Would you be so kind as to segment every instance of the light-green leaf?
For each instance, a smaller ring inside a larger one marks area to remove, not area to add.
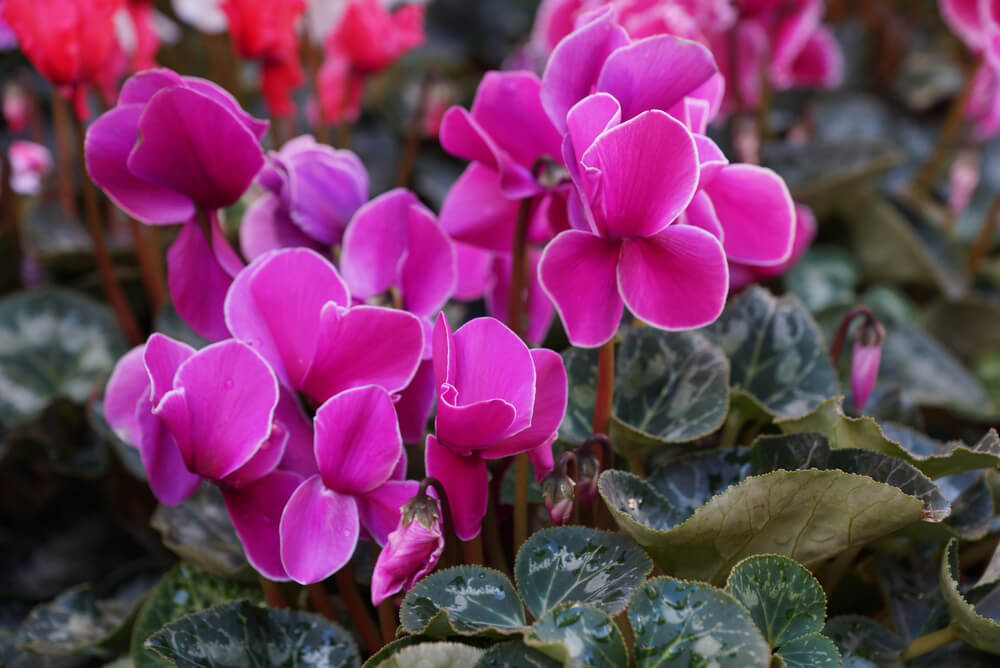
[[[1000,654],[1000,585],[993,583],[978,586],[971,589],[963,595],[958,586],[959,567],[958,556],[958,540],[953,538],[946,545],[940,568],[940,583],[942,593],[951,615],[951,626],[962,640],[976,648],[992,654]]]
[[[400,622],[407,632],[439,637],[453,635],[481,635],[498,638],[523,632],[526,628],[523,604],[509,580],[498,571],[477,566],[460,566],[439,571],[421,580],[407,593],[400,610]]]

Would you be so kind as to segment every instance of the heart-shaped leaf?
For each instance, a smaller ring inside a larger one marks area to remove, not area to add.
[[[822,630],[826,614],[826,598],[821,586],[808,570],[789,558],[777,555],[755,555],[744,560],[733,568],[726,585],[725,590],[746,607],[754,621],[772,648],[782,647],[792,640]]]
[[[35,607],[21,624],[16,641],[19,648],[44,654],[68,655],[105,643],[126,623],[137,604],[136,596],[98,600],[87,583],[68,590],[52,601]]]
[[[237,582],[194,570],[186,565],[179,565],[172,570],[149,595],[139,612],[134,625],[131,640],[131,655],[136,668],[149,668],[169,666],[169,663],[144,647],[145,640],[170,622],[189,614],[204,610],[212,606],[238,599],[247,599],[259,602],[262,598],[259,587]]]
[[[317,614],[301,611],[261,607],[246,600],[240,600],[218,605],[170,622],[147,639],[145,646],[178,666],[213,668],[237,668],[241,666],[265,666],[295,668],[352,668],[360,666],[360,657],[354,641],[345,629]]]
[[[835,644],[827,637],[817,632],[799,637],[787,643],[775,652],[776,665],[788,668],[841,668],[841,658]]]
[[[530,634],[526,635],[525,640],[527,644],[560,661],[562,665],[599,668],[613,668],[628,665],[628,652],[622,633],[610,616],[594,607],[577,603],[559,605],[548,612],[535,623]]]
[[[204,484],[193,495],[177,506],[159,505],[150,520],[151,526],[162,534],[164,544],[188,563],[207,572],[225,576],[233,576],[247,573],[250,568],[217,486]]]
[[[814,313],[828,307],[842,304],[853,305],[855,297],[855,289],[860,282],[861,276],[851,255],[839,247],[815,245],[810,248],[800,260],[783,275],[783,280],[788,290],[798,296],[809,310]]]
[[[484,653],[476,664],[474,668],[507,668],[514,665],[520,668],[560,668],[565,665],[536,648],[527,646],[522,640],[513,640],[495,644]]]
[[[750,474],[750,467],[746,448],[726,448],[699,453],[678,459],[656,470],[648,479],[648,483],[675,509],[686,519],[699,507],[732,485],[740,482]]]
[[[704,666],[713,665],[722,668],[768,668],[770,661],[770,650],[767,642],[745,608],[729,594],[705,584],[687,582],[667,577],[658,577],[649,581],[634,593],[628,609],[629,620],[635,637],[634,651],[638,668]]]
[[[710,500],[682,523],[671,527],[669,518],[652,523],[650,518],[671,507],[660,494],[631,474],[613,470],[602,474],[598,488],[619,527],[643,547],[663,570],[674,575],[713,582],[723,582],[732,566],[749,555],[765,553],[782,554],[810,566],[847,549],[893,532],[921,519],[923,502],[893,487],[864,476],[836,471],[779,471],[749,478]]]
[[[594,409],[596,397],[598,366],[598,349],[586,349],[571,347],[562,353],[563,362],[567,372],[568,386],[567,408],[564,419],[559,428],[559,438],[573,444],[581,444],[591,435]]]
[[[723,349],[730,359],[732,386],[747,394],[754,402],[771,415],[789,418],[802,416],[839,392],[837,377],[818,326],[802,303],[794,295],[776,298],[765,289],[754,286],[729,303],[720,318],[713,324],[700,331]]]
[[[940,584],[942,593],[951,615],[951,626],[959,638],[976,648],[992,654],[1000,654],[1000,584],[991,583],[974,587],[963,594],[959,588],[958,540],[953,538],[946,545],[940,569]]]
[[[112,314],[102,304],[82,295],[63,290],[45,289],[22,293],[0,300],[0,420],[7,428],[24,423],[36,417],[58,396],[82,404],[93,394],[99,383],[109,375],[116,361],[127,348]]]
[[[832,640],[838,648],[845,666],[870,666],[874,668],[902,668],[903,664],[901,654],[905,646],[901,638],[871,618],[858,615],[844,615],[830,619],[823,630],[823,634]]]
[[[426,642],[405,647],[378,663],[372,664],[373,668],[411,668],[417,666],[427,666],[435,668],[464,668],[478,664],[485,651],[481,649],[460,643],[439,641],[437,642]]]
[[[498,571],[477,566],[460,566],[439,571],[421,580],[407,593],[400,610],[400,622],[407,632],[438,637],[452,635],[482,635],[490,637],[502,637],[523,632],[526,628],[523,604],[509,580]]]
[[[540,618],[559,604],[573,602],[586,603],[614,616],[624,610],[632,593],[645,579],[652,569],[652,563],[642,550],[626,537],[618,534],[581,527],[556,527],[535,532],[523,545],[518,553],[514,569],[518,590],[532,616]]]
[[[656,445],[691,441],[713,432],[723,424],[728,408],[729,364],[724,352],[697,332],[669,332],[647,327],[638,327],[627,331],[617,353],[615,389],[612,417],[612,435],[616,448],[623,453],[646,451]]]

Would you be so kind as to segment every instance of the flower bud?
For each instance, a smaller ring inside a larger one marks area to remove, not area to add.
[[[563,467],[558,467],[542,481],[542,494],[547,511],[553,524],[557,526],[565,524],[569,519],[572,512],[575,483],[565,472]]]
[[[374,568],[371,587],[372,602],[376,605],[403,589],[409,590],[415,583],[434,569],[443,552],[445,541],[438,503],[435,499],[421,492],[402,507],[399,526],[389,534],[385,547],[379,555]]]
[[[865,320],[859,328],[854,340],[851,363],[851,387],[854,402],[859,411],[863,411],[868,401],[877,379],[883,343],[885,335],[884,327],[877,320]]]
[[[596,500],[598,480],[601,472],[601,460],[595,451],[589,448],[585,450],[581,448],[577,453],[578,479],[576,493],[582,508],[591,508]]]

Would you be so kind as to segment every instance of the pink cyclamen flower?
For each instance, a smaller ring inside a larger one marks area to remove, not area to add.
[[[409,312],[367,305],[353,306],[350,291],[333,265],[314,251],[304,248],[273,251],[260,257],[237,275],[225,300],[225,317],[232,335],[251,346],[268,361],[281,383],[290,390],[304,393],[318,404],[347,389],[368,384],[381,386],[389,392],[398,392],[408,385],[414,376],[424,351],[424,335],[420,320]]]
[[[973,194],[979,183],[981,172],[981,158],[976,150],[964,149],[959,152],[949,172],[948,207],[953,214],[960,215],[968,208]]]
[[[885,334],[884,328],[879,322],[866,319],[859,328],[854,339],[851,362],[851,384],[853,400],[858,410],[863,411],[866,405],[877,380]]]
[[[12,141],[9,149],[10,175],[10,186],[14,192],[25,195],[36,195],[41,192],[43,179],[52,171],[53,163],[51,154],[45,146],[28,141]]]
[[[488,494],[488,474],[486,461],[528,452],[535,468],[536,480],[553,468],[551,446],[566,410],[567,394],[566,373],[558,353],[544,349],[531,350],[508,328],[494,318],[476,318],[453,332],[442,313],[435,324],[433,341],[435,384],[438,400],[434,434],[427,437],[425,459],[427,474],[441,480],[451,505],[456,534],[464,541],[477,536],[486,510]]]
[[[379,555],[372,576],[371,593],[373,605],[377,605],[402,590],[408,590],[435,568],[445,547],[443,519],[436,500],[428,495],[421,495],[418,489],[417,496],[411,499],[401,510],[399,525],[389,534],[385,547]]]
[[[417,482],[392,480],[393,472],[403,455],[403,447],[390,395],[379,386],[363,386],[347,390],[332,397],[320,406],[315,417],[315,451],[318,473],[304,480],[291,496],[282,514],[279,530],[282,562],[292,580],[305,584],[323,580],[347,564],[353,554],[362,526],[381,546],[398,523],[400,508],[416,492]]]
[[[108,384],[104,412],[109,424],[123,440],[138,447],[151,488],[164,504],[178,504],[191,494],[203,478],[219,486],[251,565],[273,579],[287,579],[279,558],[277,524],[281,510],[302,477],[279,469],[291,434],[276,417],[279,394],[277,382],[265,361],[246,345],[232,340],[214,344],[199,351],[156,333],[145,345],[132,350],[118,364]]]
[[[559,526],[566,524],[570,519],[574,505],[574,490],[576,483],[563,471],[561,472],[557,469],[544,478],[541,484],[543,500],[551,521],[554,525]]]
[[[257,182],[268,191],[247,208],[240,231],[241,245],[246,256],[252,259],[270,250],[287,247],[304,246],[320,250],[340,242],[345,228],[356,211],[367,200],[369,185],[367,172],[356,154],[318,143],[310,135],[304,135],[287,142],[279,152],[271,151],[266,164],[257,177]]]
[[[745,264],[733,261],[729,262],[730,282],[730,288],[732,292],[738,291],[750,284],[765,279],[780,275],[796,264],[812,243],[817,233],[817,222],[811,210],[806,206],[799,204],[795,204],[795,229],[792,250],[787,260],[776,264],[766,266]]]

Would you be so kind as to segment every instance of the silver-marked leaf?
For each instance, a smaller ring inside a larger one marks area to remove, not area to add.
[[[563,362],[567,372],[568,384],[568,398],[565,416],[559,428],[559,439],[575,444],[581,444],[591,435],[594,408],[596,397],[598,362],[598,351],[594,349],[586,349],[571,347],[562,353]]]
[[[484,654],[483,650],[469,645],[458,643],[437,641],[439,642],[426,642],[405,647],[394,653],[388,658],[376,664],[372,664],[373,668],[465,668],[477,664]]]
[[[259,586],[240,583],[194,570],[184,565],[179,565],[169,572],[147,598],[141,609],[133,627],[131,642],[131,655],[136,668],[149,668],[169,666],[169,662],[143,647],[146,639],[170,622],[192,613],[198,612],[212,606],[238,599],[263,600]]]
[[[614,668],[628,664],[628,652],[623,635],[611,617],[601,610],[587,605],[573,603],[558,606],[548,612],[534,624],[530,633],[525,636],[525,643],[558,660],[565,666],[603,668]]]
[[[616,449],[622,452],[645,451],[657,445],[691,441],[713,432],[723,424],[728,408],[729,363],[723,351],[696,332],[669,332],[647,327],[637,327],[627,331],[617,353],[612,434]]]
[[[582,527],[566,527],[547,528],[536,532],[523,544],[517,555],[514,572],[518,590],[532,616],[538,618],[561,603],[577,602],[589,604],[614,616],[624,610],[632,593],[652,570],[653,564],[641,549],[626,537],[619,534]]]
[[[16,643],[19,648],[44,654],[68,655],[106,642],[126,623],[137,602],[136,598],[117,598],[98,600],[88,584],[83,584],[66,591],[51,602],[36,606],[22,623],[18,631]]]
[[[338,625],[315,613],[262,607],[245,600],[241,600],[215,606],[170,622],[147,639],[145,645],[180,668],[241,668],[247,666],[267,666],[277,668],[355,668],[361,664],[357,648],[349,633]]]
[[[742,390],[771,415],[788,418],[802,416],[839,391],[837,377],[820,330],[803,304],[794,295],[776,298],[765,289],[754,286],[729,303],[720,318],[713,324],[701,330],[709,339],[721,347],[730,358],[732,387]]]
[[[713,665],[722,668],[767,668],[770,663],[770,651],[767,642],[745,608],[729,594],[705,584],[687,582],[667,577],[658,577],[649,581],[634,593],[627,612],[635,638],[634,650],[637,668],[682,668]]]
[[[818,632],[799,637],[787,643],[775,652],[775,658],[780,660],[779,666],[783,665],[787,668],[841,668],[841,659],[839,653],[833,641]]]
[[[603,472],[599,484],[599,489],[610,507],[628,508],[629,517],[642,526],[661,531],[668,531],[685,520],[687,515],[675,508],[654,488],[647,482],[628,472],[613,469]],[[604,483],[606,477],[608,482]]]
[[[361,668],[374,668],[381,665],[385,661],[405,648],[424,643],[437,643],[438,639],[422,635],[404,635],[381,647],[379,651],[369,657]],[[479,649],[483,649],[490,646],[490,641],[483,638],[477,638],[461,637],[448,642],[452,644],[461,644]]]
[[[953,538],[946,545],[940,568],[940,584],[942,593],[951,615],[951,625],[958,637],[973,647],[992,654],[1000,654],[1000,587],[996,582],[975,587],[964,594],[959,590],[958,540]]]
[[[618,526],[644,549],[665,572],[682,577],[714,582],[724,581],[731,567],[747,556],[764,553],[782,554],[810,566],[853,546],[860,545],[893,532],[921,519],[923,502],[894,487],[863,476],[837,471],[804,470],[800,471],[778,471],[748,478],[712,499],[678,526],[652,525],[647,521],[651,513],[640,508],[648,500],[669,507],[664,499],[647,484],[622,471],[608,471],[601,475],[599,489]]]
[[[840,247],[815,245],[810,247],[800,260],[783,275],[783,281],[788,290],[798,296],[809,310],[814,313],[828,307],[840,304],[853,304],[855,296],[855,289],[860,282],[860,273],[851,255]]]
[[[475,665],[475,668],[507,668],[513,666],[520,668],[561,668],[563,663],[554,659],[538,649],[525,645],[522,640],[512,640],[495,644],[484,653]]]
[[[192,496],[177,506],[158,506],[150,521],[151,526],[162,534],[164,544],[188,563],[207,572],[225,576],[237,576],[248,572],[249,566],[222,499],[221,494],[216,486],[207,484],[201,486]]]
[[[903,668],[901,656],[905,644],[900,637],[871,618],[858,615],[842,615],[829,620],[823,630],[823,634],[832,640],[838,648],[845,668]]]
[[[940,592],[933,545],[919,545],[904,556],[897,556],[879,552],[875,554],[874,563],[880,590],[886,602],[891,625],[906,642],[941,629],[948,624],[948,612]]]
[[[109,375],[116,361],[127,349],[112,313],[102,304],[85,296],[63,290],[45,289],[22,293],[0,300],[0,420],[7,428],[24,423],[38,416],[58,396],[81,405],[93,394],[99,383]]]
[[[421,580],[407,593],[400,610],[400,622],[407,632],[437,637],[452,635],[482,635],[490,637],[502,637],[523,632],[526,628],[523,604],[509,580],[498,571],[477,566],[460,566],[439,571]]]
[[[754,555],[735,565],[728,579],[725,590],[746,607],[754,621],[772,648],[782,647],[790,641],[805,635],[818,632],[822,629],[826,615],[826,598],[821,586],[808,570],[789,558],[777,555]]]
[[[679,511],[685,520],[699,507],[732,485],[741,482],[750,472],[746,448],[729,448],[702,452],[678,459],[658,469],[648,478],[648,482],[671,506]]]

